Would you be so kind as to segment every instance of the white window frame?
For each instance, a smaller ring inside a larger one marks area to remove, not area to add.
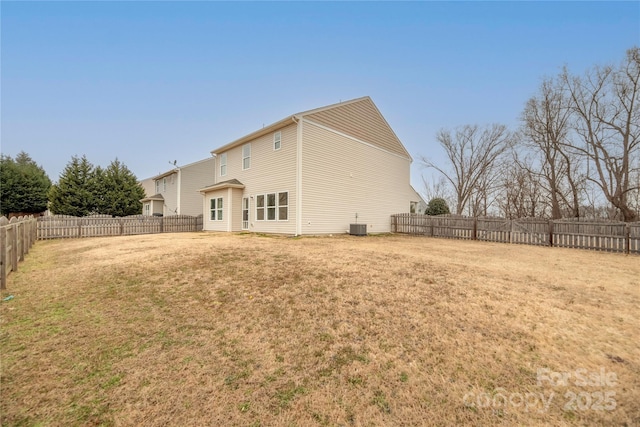
[[[243,197],[242,202],[242,228],[243,230],[247,230],[249,229],[250,213],[250,198],[248,197]]]
[[[227,172],[227,153],[222,153],[220,156],[220,176],[226,176]]]
[[[279,131],[274,133],[273,143],[273,147],[274,151],[277,151],[281,149],[281,131]]]
[[[144,211],[146,216],[150,216],[150,212],[151,204],[150,202],[146,202],[145,204],[144,202]]]
[[[162,193],[161,192],[161,182],[160,180],[156,180],[155,183],[156,190],[156,194]]]
[[[264,221],[266,217],[266,198],[264,194],[259,194],[261,195],[256,195],[256,204],[255,202],[256,209],[256,213],[255,215],[256,221]],[[259,214],[261,213],[262,215]]]
[[[282,221],[284,222],[289,220],[288,216],[289,210],[289,191],[281,191],[279,192],[273,192],[256,195],[255,212],[255,221]],[[280,204],[280,195],[286,194],[287,204]],[[286,219],[281,219],[280,209],[282,208],[286,208]],[[274,197],[273,204],[269,204],[270,195]],[[270,218],[270,213],[272,214],[273,218]],[[263,219],[260,219],[261,215]]]
[[[251,143],[248,143],[242,146],[242,170],[246,170],[250,169],[251,165]]]
[[[167,182],[166,178],[167,177],[163,178],[162,183],[163,188],[163,192],[166,192],[167,186]]]
[[[277,220],[280,221],[288,221],[288,216],[289,208],[288,210],[289,205],[288,200],[289,202],[289,196],[288,191],[283,191],[285,192],[278,192],[276,198],[277,196]],[[286,204],[284,205],[280,204],[281,200],[280,199],[280,195],[282,194],[286,194]],[[284,219],[281,218],[281,209],[284,209],[282,208],[286,208],[286,218]]]
[[[269,221],[276,221],[277,219],[277,193],[267,193],[266,196],[266,220]],[[268,204],[270,203],[270,196],[273,196],[273,203],[272,205]],[[271,212],[273,217],[271,219],[270,216]]]
[[[220,198],[210,198],[210,221],[223,221],[223,209],[224,205],[223,198],[219,197]]]

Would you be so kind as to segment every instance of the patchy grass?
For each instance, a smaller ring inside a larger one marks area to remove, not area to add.
[[[340,236],[296,239],[248,234],[184,233],[180,234],[37,242],[19,271],[9,276],[8,291],[15,299],[0,303],[1,425],[327,425],[452,425],[456,424],[527,425],[640,425],[640,320],[640,262],[639,257],[582,251],[386,235],[373,237]]]

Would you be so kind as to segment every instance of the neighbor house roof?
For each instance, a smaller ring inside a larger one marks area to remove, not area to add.
[[[162,194],[157,194],[152,196],[144,198],[140,200],[141,202],[154,201],[164,201],[164,196],[163,198]]]
[[[219,154],[232,148],[243,144],[261,136],[271,133],[291,124],[296,123],[302,118],[306,118],[321,125],[333,127],[333,123],[339,122],[341,130],[351,136],[407,158],[412,158],[386,121],[369,96],[358,98],[305,111],[293,114],[216,149],[211,151],[212,154]],[[380,120],[376,122],[368,122],[365,127],[349,118],[353,113],[352,109],[354,103],[362,103],[361,110],[368,114],[377,115]]]
[[[199,190],[200,193],[204,193],[216,190],[227,188],[238,188],[242,189],[246,187],[241,182],[236,179],[230,179],[232,180],[223,181],[213,185],[203,188]]]

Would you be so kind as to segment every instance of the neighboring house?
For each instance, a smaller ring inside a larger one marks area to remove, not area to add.
[[[148,178],[139,182],[140,184],[143,188],[145,192],[145,197],[151,196],[151,195],[155,194],[155,182],[153,178]]]
[[[191,215],[196,216],[202,214],[202,197],[198,190],[215,180],[215,158],[211,157],[206,159],[183,166],[177,166],[166,172],[142,182],[147,195],[141,202],[143,203],[143,215],[161,215],[165,216],[176,215]],[[153,183],[151,187],[149,182]]]
[[[424,214],[425,211],[428,205],[427,203],[419,193],[412,187],[412,191],[413,190],[415,194],[414,198],[416,200],[411,202],[410,210],[409,212],[411,213]]]
[[[412,204],[421,200],[410,184],[410,167],[412,158],[370,98],[364,97],[292,115],[212,151],[215,156],[215,179],[212,184],[202,188],[205,230],[230,231],[248,230],[258,232],[279,233],[296,235],[338,233],[348,232],[351,223],[367,224],[367,232],[390,232],[390,214],[410,211]]]

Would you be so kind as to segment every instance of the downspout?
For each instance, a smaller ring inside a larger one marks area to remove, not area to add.
[[[181,170],[179,167],[177,170],[177,201],[176,214],[180,216],[181,208]]]
[[[233,231],[232,226],[232,220],[231,216],[233,203],[232,196],[233,198],[233,188],[229,187],[227,190],[227,204],[224,208],[225,213],[227,220],[227,230],[225,231],[229,232]]]
[[[296,150],[296,228],[295,235],[298,236],[302,234],[302,127],[303,125],[302,118],[298,118],[294,115],[292,119],[297,125]]]

